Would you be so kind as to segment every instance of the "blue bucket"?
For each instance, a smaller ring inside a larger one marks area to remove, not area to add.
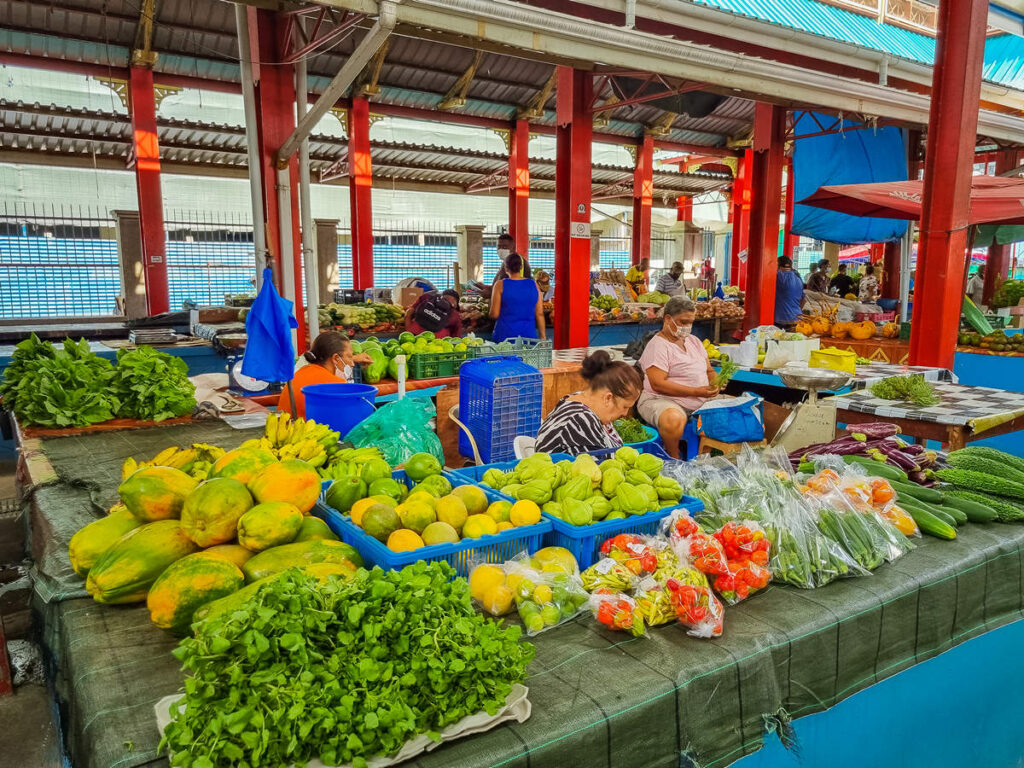
[[[303,387],[301,391],[305,399],[305,408],[306,418],[329,426],[343,437],[353,428],[372,414],[375,410],[374,401],[377,394],[377,388],[371,385],[346,383],[322,383]]]

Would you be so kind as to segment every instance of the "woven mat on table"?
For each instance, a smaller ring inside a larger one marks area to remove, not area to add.
[[[928,541],[894,564],[882,566],[872,576],[841,581],[815,591],[774,586],[726,612],[724,637],[711,641],[689,638],[677,624],[653,629],[650,640],[604,631],[588,614],[536,637],[537,655],[527,680],[534,712],[529,720],[445,746],[408,764],[420,768],[534,767],[575,765],[644,768],[720,768],[760,748],[768,727],[784,731],[790,719],[824,710],[845,697],[987,631],[1022,618],[1024,525],[967,526],[953,542]],[[154,765],[157,733],[152,704],[177,690],[181,682],[169,636],[149,624],[144,607],[109,607],[76,600],[47,606],[46,632],[70,701],[67,735],[75,768],[130,768]]]
[[[934,390],[941,398],[939,405],[924,407],[900,401],[888,400],[876,397],[868,389],[840,396],[836,401],[837,407],[876,416],[883,420],[887,418],[898,418],[949,425],[970,426],[978,434],[1024,414],[1024,394],[986,387],[966,386],[950,383],[937,383]]]
[[[183,425],[42,440],[42,450],[58,476],[56,482],[34,489],[29,505],[31,551],[35,566],[35,591],[45,603],[85,596],[84,582],[71,568],[67,553],[70,538],[83,526],[103,515],[116,500],[123,461],[130,456],[140,460],[150,459],[169,445],[188,445],[198,442],[209,443],[230,449],[256,434],[253,430],[235,430],[219,419]]]

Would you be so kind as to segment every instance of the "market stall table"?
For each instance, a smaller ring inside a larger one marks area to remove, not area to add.
[[[866,390],[836,396],[837,419],[840,423],[853,424],[880,421],[890,422],[899,426],[902,434],[925,440],[938,441],[952,450],[964,447],[968,442],[1024,430],[1024,394],[979,386],[966,386],[949,382],[940,382],[934,387],[942,402],[934,406],[918,406],[910,403],[881,399]]]
[[[843,581],[810,592],[775,586],[727,611],[725,635],[713,641],[691,638],[677,625],[654,629],[649,640],[604,631],[587,615],[534,638],[538,653],[526,680],[534,712],[529,720],[449,744],[416,760],[417,767],[598,765],[663,766],[723,766],[761,748],[768,724],[784,728],[790,718],[822,711],[854,693],[985,632],[1019,619],[1024,606],[1021,578],[1024,571],[1024,526],[978,525],[965,527],[954,542],[922,541],[917,549],[868,577]],[[30,496],[34,548],[39,548],[36,606],[43,621],[45,651],[55,673],[69,755],[76,768],[128,768],[167,765],[158,753],[153,704],[182,685],[181,669],[170,653],[176,640],[152,625],[144,606],[103,606],[81,596],[81,580],[71,575],[66,553],[69,535],[115,499],[121,461],[129,455],[150,455],[167,444],[206,441],[230,447],[252,435],[218,424],[175,427],[44,441],[27,458],[22,480],[36,486]],[[949,717],[961,721],[969,702],[970,681],[950,680]]]
[[[856,372],[848,386],[840,391],[845,392],[865,389],[885,378],[896,376],[922,375],[927,382],[956,382],[956,376],[949,370],[922,366],[911,366],[877,362],[856,366]],[[775,370],[756,366],[740,366],[733,378],[736,381],[785,387]],[[712,365],[716,365],[718,361],[712,361]]]

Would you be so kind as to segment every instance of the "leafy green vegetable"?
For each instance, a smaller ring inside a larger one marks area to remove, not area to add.
[[[711,384],[720,390],[724,388],[739,369],[739,366],[729,358],[723,358],[720,366],[720,370]]]
[[[639,443],[647,440],[649,436],[640,420],[629,418],[619,419],[614,422],[614,427],[619,436],[625,444]]]
[[[1024,298],[1024,281],[1014,280],[1006,280],[997,288],[993,295],[992,302],[992,308],[998,308],[1016,306],[1021,298]]]
[[[423,733],[432,735],[469,714],[498,711],[513,685],[523,680],[535,648],[520,641],[519,627],[503,628],[473,611],[467,585],[446,563],[420,563],[398,572],[360,569],[350,581],[334,577],[323,584],[296,568],[262,586],[242,607],[195,624],[195,637],[183,640],[175,654],[192,676],[185,679],[185,696],[174,707],[160,747],[169,751],[172,765],[188,768],[302,765],[314,757],[331,766],[346,763],[364,767],[369,756],[395,754],[410,737]]]
[[[933,386],[924,380],[923,375],[918,374],[907,376],[895,376],[887,377],[873,384],[871,388],[872,394],[882,399],[907,401],[919,406],[931,406],[940,403],[941,399],[936,393]]]
[[[157,421],[182,416],[191,412],[196,403],[194,395],[195,388],[188,378],[187,364],[180,358],[144,346],[133,350],[119,350],[117,354],[117,366],[115,371],[114,390],[121,403],[117,413],[121,417]]]

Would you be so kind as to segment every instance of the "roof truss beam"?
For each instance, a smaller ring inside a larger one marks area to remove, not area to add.
[[[448,111],[466,106],[467,93],[476,75],[477,70],[482,60],[483,50],[476,49],[472,62],[437,104],[437,110]]]

